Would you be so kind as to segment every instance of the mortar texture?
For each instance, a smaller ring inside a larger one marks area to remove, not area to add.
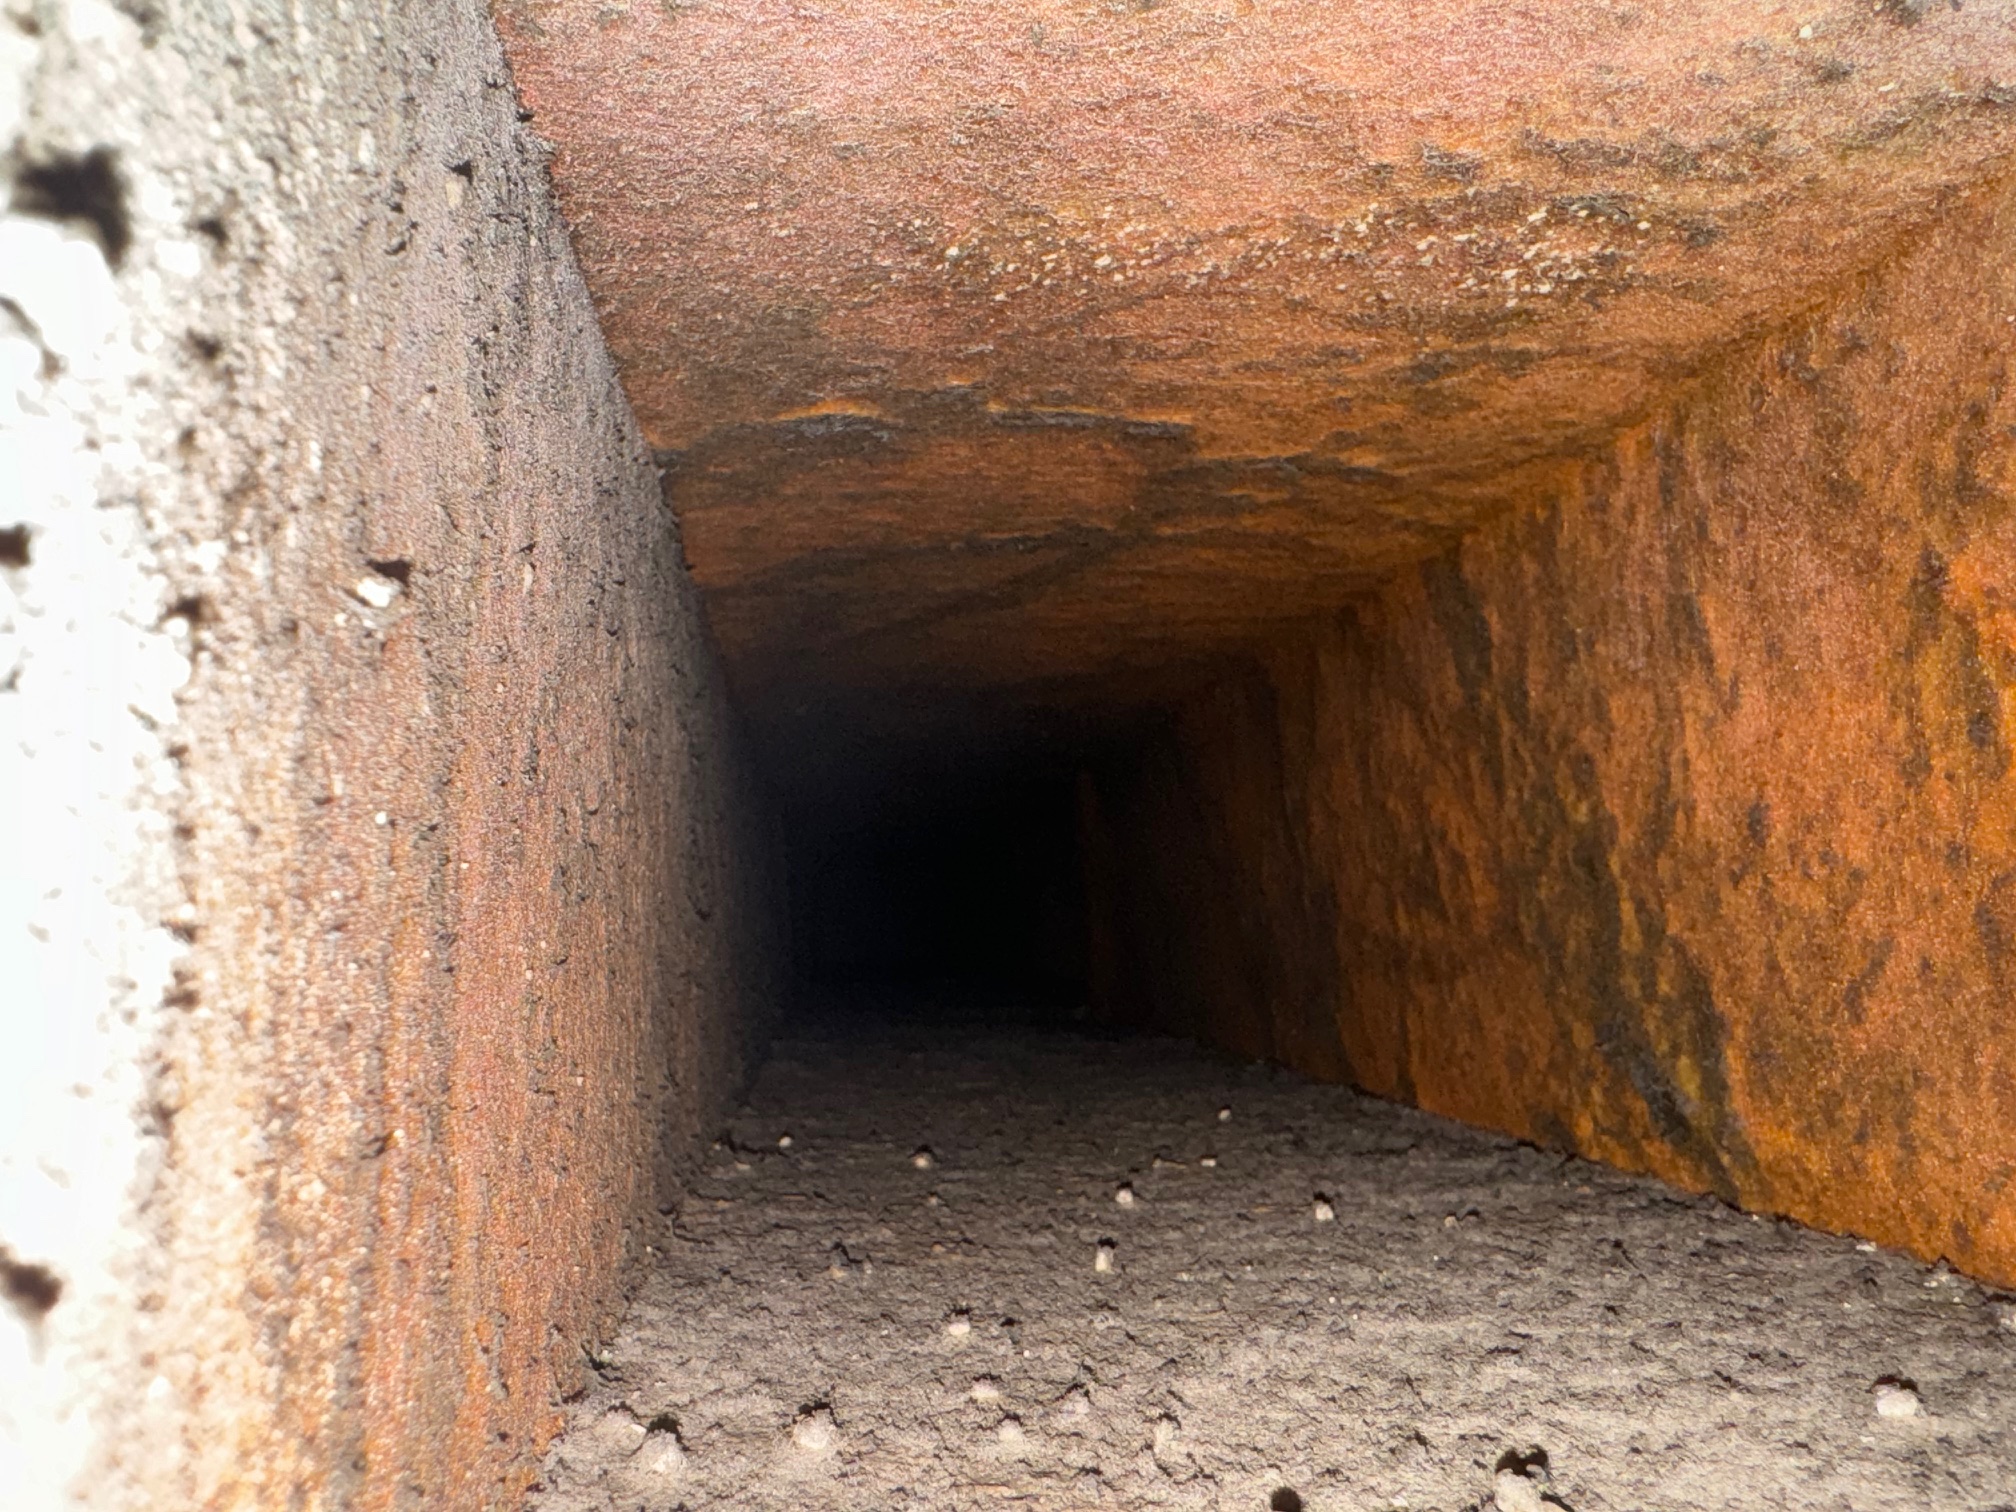
[[[949,1005],[941,1022],[810,1023],[787,1034],[672,1225],[629,1317],[552,1454],[534,1512],[731,1507],[749,1512],[1153,1508],[1366,1512],[1648,1508],[1983,1512],[2006,1506],[2016,1478],[2016,1340],[2008,1302],[1947,1271],[1362,1096],[1162,1039],[1089,1037],[984,1022]],[[1510,1454],[1529,1473],[1495,1474]]]
[[[5,1501],[11,1507],[474,1507],[507,1504],[529,1476],[588,1348],[615,1315],[620,1267],[759,1029],[770,976],[768,826],[747,783],[655,474],[612,373],[487,16],[474,4],[147,6],[72,0],[0,11],[11,199],[0,271],[10,413],[5,586],[7,762],[29,824],[6,894],[10,1016],[30,1048],[9,1059],[0,1226],[13,1305],[0,1314]]]
[[[1689,393],[1503,520],[1202,695],[1162,730],[1152,760],[1093,782],[1090,829],[1103,866],[1102,978],[1119,1013],[1144,1012],[1150,984],[1187,1027],[1381,1093],[1817,1225],[1867,1235],[2004,1283],[2016,1281],[2016,1043],[2006,1011],[2016,878],[2016,789],[2009,772],[2015,427],[2008,366],[2016,344],[2016,205],[1988,194],[1830,307],[1711,372]]]

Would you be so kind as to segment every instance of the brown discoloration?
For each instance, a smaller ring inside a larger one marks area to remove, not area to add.
[[[921,695],[1056,701],[1056,678],[1120,677],[1274,638],[1266,679],[1191,699],[1083,794],[1097,974],[1110,1005],[1698,1186],[2008,1271],[2016,1244],[1988,1205],[2013,1128],[1989,999],[2015,935],[2003,703],[2016,627],[1996,513],[2006,461],[1992,221],[1976,208],[2008,161],[2016,50],[2005,7],[1552,6],[1544,19],[1454,3],[1105,6],[1050,4],[603,7],[504,0],[498,13],[612,337],[737,683],[773,739],[829,711],[901,735]],[[1281,627],[1357,597],[1341,624],[1297,643]]]
[[[555,176],[629,392],[652,445],[698,463],[672,482],[696,576],[711,591],[732,670],[765,702],[811,620],[840,627],[826,651],[829,676],[876,683],[898,667],[943,681],[1051,676],[1142,653],[1161,657],[1272,615],[1312,612],[1514,499],[1517,468],[1594,448],[1719,348],[1813,302],[1945,210],[2010,151],[2016,47],[2005,6],[1934,7],[1904,28],[1863,4],[1564,4],[1529,13],[1463,1],[1115,4],[854,0],[828,5],[498,0],[499,23],[537,129],[556,144]],[[859,417],[806,483],[807,415]],[[1032,440],[1006,419],[1076,416],[1093,434]]]
[[[1366,1087],[1822,1225],[1866,1234],[2005,1282],[2016,1279],[2016,1042],[2006,1014],[2016,916],[2016,794],[2008,754],[2016,656],[2007,638],[2004,565],[2016,553],[2015,202],[1995,196],[1809,320],[1720,366],[1563,488],[1396,581],[1252,673],[1272,692],[1200,707],[1187,724],[1186,778],[1133,843],[1210,858],[1220,892],[1264,898],[1256,949],[1310,950],[1296,910],[1313,883],[1276,860],[1289,833],[1335,892],[1334,941],[1313,957],[1341,975],[1332,1025],[1283,1016],[1257,1045],[1326,1071],[1342,1056]],[[1151,937],[1185,969],[1220,947],[1187,920]],[[1215,1010],[1221,1033],[1256,1043],[1237,999]],[[1289,798],[1284,814],[1257,825],[1254,785]],[[1235,752],[1276,750],[1273,769],[1242,772]]]
[[[248,353],[228,395],[196,386],[178,530],[222,544],[182,705],[183,851],[193,949],[160,1065],[165,1162],[148,1202],[159,1258],[138,1305],[143,1368],[171,1389],[172,1419],[126,1402],[107,1452],[137,1506],[389,1509],[515,1505],[595,1344],[614,1322],[622,1263],[650,1238],[700,1130],[733,1086],[781,968],[765,932],[770,844],[646,450],[631,423],[480,8],[395,6],[365,33],[319,9],[239,75],[197,19],[172,34],[198,78],[228,80],[226,120],[250,142],[298,108],[287,79],[322,79],[328,110],[284,129],[297,168],[277,181],[221,177],[237,245],[271,234],[216,279],[204,320]],[[353,161],[362,119],[372,159]]]
[[[738,688],[762,712],[795,697],[855,694],[901,679],[991,688],[1148,665],[1322,609],[1451,540],[1464,514],[1460,496],[1426,502],[1393,476],[1321,456],[1217,460],[1200,455],[1192,428],[1067,411],[1001,411],[968,393],[905,397],[868,413],[828,412],[776,426],[730,428],[689,452],[660,454],[685,538],[701,540],[710,625],[733,652]],[[822,649],[816,666],[802,655],[808,642]],[[1493,491],[1516,486],[1516,477],[1498,476]]]

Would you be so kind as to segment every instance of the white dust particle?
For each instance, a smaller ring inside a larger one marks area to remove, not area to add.
[[[1549,1512],[1549,1505],[1543,1498],[1544,1482],[1530,1478],[1516,1470],[1507,1469],[1498,1471],[1494,1479],[1493,1499],[1498,1512]]]
[[[1136,1195],[1131,1184],[1123,1183],[1116,1190],[1114,1194],[1114,1200],[1117,1205],[1123,1208],[1130,1208],[1136,1205]]]
[[[1116,1246],[1111,1241],[1101,1241],[1095,1250],[1094,1267],[1096,1273],[1109,1273],[1114,1270]]]
[[[357,599],[375,609],[386,609],[399,596],[400,586],[397,581],[386,577],[374,576],[361,579],[355,584],[352,591]]]
[[[923,1170],[931,1169],[935,1164],[935,1158],[931,1150],[927,1147],[920,1147],[910,1158],[911,1163],[916,1169]]]
[[[1225,1106],[1218,1109],[1217,1118],[1219,1122],[1229,1122],[1233,1115],[1233,1109],[1229,1106]]]
[[[1332,1204],[1323,1194],[1317,1194],[1312,1203],[1312,1218],[1317,1223],[1327,1223],[1333,1221],[1336,1215]]]
[[[968,1336],[971,1332],[970,1317],[964,1313],[958,1313],[949,1318],[945,1325],[945,1331],[948,1336],[959,1338]]]
[[[791,1441],[801,1450],[809,1454],[829,1454],[838,1444],[838,1432],[830,1411],[824,1408],[817,1408],[801,1414],[791,1428]]]
[[[779,1136],[777,1143],[779,1149],[788,1149],[792,1147],[794,1141],[791,1135],[787,1133]]]
[[[1906,1384],[1886,1382],[1878,1384],[1874,1393],[1875,1412],[1879,1417],[1887,1419],[1906,1419],[1924,1416],[1923,1401],[1915,1389]]]
[[[687,1467],[687,1456],[675,1433],[663,1430],[657,1430],[650,1433],[635,1457],[635,1464],[646,1474],[663,1479],[672,1479],[682,1474]]]
[[[627,1457],[636,1451],[646,1440],[647,1430],[628,1410],[618,1407],[604,1413],[591,1430],[593,1438],[597,1445],[612,1453]]]

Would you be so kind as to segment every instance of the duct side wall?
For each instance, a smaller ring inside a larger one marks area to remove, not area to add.
[[[771,995],[770,829],[747,784],[672,526],[608,360],[487,17],[476,3],[7,3],[0,7],[0,138],[13,188],[1,230],[0,771],[14,800],[0,918],[10,1052],[0,1066],[0,1498],[10,1507],[469,1507],[510,1504],[613,1312],[620,1264],[661,1229],[682,1159],[740,1072]]]
[[[1086,802],[1099,972],[1111,1011],[1162,1021],[1446,1114],[1662,1176],[1750,1207],[1872,1237],[2008,1284],[2016,1279],[2016,776],[2010,772],[2016,652],[2016,204],[1987,192],[1956,198],[1938,231],[1795,326],[1725,359],[1602,455],[1566,468],[1554,486],[1330,622],[1274,647],[1170,718],[1139,766],[1099,773]]]

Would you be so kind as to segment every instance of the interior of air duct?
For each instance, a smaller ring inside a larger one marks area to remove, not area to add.
[[[958,999],[995,999],[1083,1015],[1088,987],[1085,904],[1074,780],[1068,770],[1025,769],[937,773],[903,789],[827,808],[789,831],[790,930],[796,978],[806,994],[927,993]]]
[[[0,1485],[29,1506],[504,1507],[523,1495],[796,1507],[815,1472],[866,1508],[960,1497],[1039,1488],[1059,1508],[1237,1496],[1257,1507],[1546,1501],[1548,1434],[1663,1468],[1618,1501],[1687,1500],[1811,1468],[1925,1497],[1921,1427],[1970,1506],[2007,1490],[1998,1287],[2016,1284],[2016,775],[2015,34],[1998,6],[1565,3],[1540,16],[1459,4],[610,4],[539,0],[209,13],[86,1],[1,11],[0,332],[15,493],[0,496],[0,776],[23,800],[1,935],[26,1046],[0,1079]],[[1581,1337],[1568,1378],[1666,1391],[1661,1440],[1548,1416],[1547,1371]],[[1280,1366],[1468,1404],[1350,1421],[1386,1458],[1341,1469],[1348,1402]],[[1703,1413],[1751,1446],[1721,1467],[1680,1463]],[[1196,1400],[1156,1393],[1156,1360],[1186,1360]],[[1701,1391],[1806,1403],[1781,1422]],[[1407,1250],[1412,1301],[1365,1255]],[[827,1367],[877,1349],[875,1391]],[[1544,1346],[1522,1320],[1573,1294]]]

